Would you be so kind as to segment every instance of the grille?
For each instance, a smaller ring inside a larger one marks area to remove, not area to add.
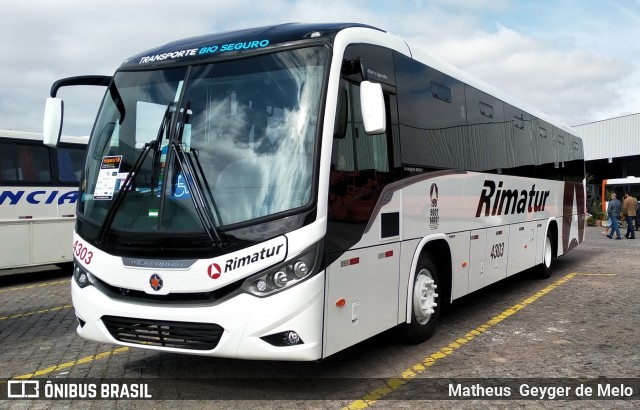
[[[166,295],[154,295],[143,292],[109,285],[95,276],[92,276],[92,283],[99,289],[110,297],[119,300],[153,302],[157,301],[184,304],[211,304],[222,299],[235,295],[245,279],[242,279],[210,292],[182,293],[170,293]]]
[[[151,320],[109,316],[103,316],[102,320],[109,332],[117,341],[142,345],[195,350],[211,350],[216,347],[224,330],[221,326],[216,324]]]

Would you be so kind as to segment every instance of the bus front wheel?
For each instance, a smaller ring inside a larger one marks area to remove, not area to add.
[[[441,305],[438,290],[440,283],[440,278],[437,269],[430,254],[425,254],[420,258],[413,283],[411,303],[411,322],[403,324],[402,329],[404,339],[410,343],[417,344],[426,341],[434,334],[437,324]]]

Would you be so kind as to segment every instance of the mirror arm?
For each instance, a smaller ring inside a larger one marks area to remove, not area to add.
[[[69,86],[82,85],[105,86],[109,86],[113,76],[89,75],[84,76],[78,76],[63,78],[56,81],[53,84],[50,91],[50,97],[56,97],[58,90],[62,87]]]

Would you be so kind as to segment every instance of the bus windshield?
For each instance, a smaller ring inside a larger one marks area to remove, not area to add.
[[[202,232],[205,227],[199,212],[205,212],[216,228],[245,223],[310,205],[314,197],[312,181],[320,101],[328,55],[326,47],[310,47],[218,63],[140,71],[122,71],[117,73],[105,96],[89,145],[84,180],[81,186],[78,217],[95,226],[105,224],[105,218],[113,218],[107,224],[111,230],[133,233]],[[121,202],[110,210],[137,160],[141,161]],[[205,198],[201,207],[194,197]],[[176,151],[183,153],[182,161]]]

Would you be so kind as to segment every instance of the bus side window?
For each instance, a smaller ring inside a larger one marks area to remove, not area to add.
[[[79,182],[82,168],[84,150],[75,148],[66,148],[62,147],[57,149],[58,175],[60,182]]]
[[[7,144],[0,144],[0,181],[17,181],[19,178],[18,167],[15,147]]]
[[[342,85],[347,92],[348,100],[348,108],[346,117],[346,129],[344,133],[340,132],[338,138],[334,138],[333,145],[330,183],[329,210],[332,218],[338,220],[349,220],[357,222],[366,222],[370,216],[376,201],[382,189],[389,181],[390,168],[388,150],[388,140],[390,133],[386,132],[381,134],[369,135],[365,134],[360,108],[359,85],[343,81]]]
[[[20,178],[21,181],[32,182],[44,182],[51,181],[51,169],[48,148],[43,146],[22,145],[18,147],[18,158]]]

